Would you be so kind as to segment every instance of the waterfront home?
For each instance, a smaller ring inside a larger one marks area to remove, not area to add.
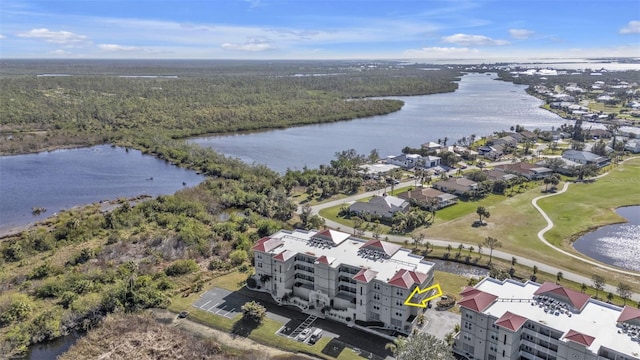
[[[437,152],[441,150],[443,147],[441,144],[433,142],[429,142],[421,145],[421,148],[429,151],[433,151]]]
[[[495,161],[502,157],[504,155],[504,151],[503,147],[499,145],[494,145],[496,146],[482,146],[477,149],[478,153],[478,155],[483,157],[487,159]]]
[[[403,199],[385,194],[381,196],[374,196],[367,202],[355,202],[349,206],[349,211],[359,215],[365,215],[367,214],[374,217],[379,217],[387,220],[392,219],[396,212],[400,212],[407,213],[411,204]]]
[[[363,176],[365,178],[372,178],[376,179],[389,173],[393,170],[401,168],[396,165],[375,163],[377,164],[367,164],[361,165],[359,171]]]
[[[522,162],[518,163],[506,164],[499,165],[494,167],[494,170],[501,171],[506,173],[524,177],[530,180],[536,180],[541,179],[552,174],[553,172],[551,169],[533,164]]]
[[[388,164],[399,166],[405,169],[411,169],[419,165],[422,158],[422,156],[418,154],[402,154],[395,156],[388,156],[385,161]]]
[[[517,178],[517,175],[509,173],[499,170],[484,170],[484,172],[487,176],[487,180],[492,182],[499,181],[509,181],[514,179]]]
[[[398,194],[398,197],[423,208],[431,211],[440,209],[457,203],[457,196],[452,194],[445,193],[433,188],[423,187],[419,187],[412,190],[409,190]]]
[[[358,328],[365,327],[368,332],[378,332],[387,337],[394,330],[408,336],[418,324],[420,316],[426,309],[419,306],[405,306],[407,300],[417,304],[434,295],[435,289],[414,294],[414,290],[430,288],[434,280],[434,263],[424,261],[422,256],[417,255],[397,244],[374,239],[367,241],[339,231],[326,229],[321,231],[313,230],[283,230],[258,240],[253,247],[255,274],[247,280],[247,287],[251,290],[267,293],[280,304],[298,309],[302,313],[328,319]]]
[[[433,188],[449,193],[457,195],[468,195],[474,192],[478,189],[478,184],[473,181],[463,177],[459,178],[450,178],[446,180],[442,180],[437,182],[433,184]]]
[[[588,151],[571,150],[567,150],[562,153],[562,158],[584,165],[589,164],[595,164],[599,169],[610,164],[610,159],[607,157],[597,155]]]

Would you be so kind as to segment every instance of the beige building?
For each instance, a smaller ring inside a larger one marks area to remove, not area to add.
[[[421,289],[431,286],[433,282],[434,264],[429,262],[396,244],[377,240],[366,241],[338,231],[326,229],[321,231],[283,230],[259,240],[253,247],[256,273],[248,286],[254,290],[268,292],[278,303],[296,306],[303,312],[352,325],[374,327],[378,329],[396,330],[406,334],[411,332],[423,308],[404,305],[418,285]],[[411,299],[411,303],[419,303],[432,293],[424,292]]]
[[[474,287],[467,287],[461,294],[462,298],[459,302],[461,313],[461,330],[455,339],[454,352],[468,359],[494,360],[498,359],[559,360],[623,360],[640,359],[640,310],[629,306],[623,308],[592,299],[588,295],[549,282],[540,284],[528,281],[524,283],[511,280],[501,281],[486,277]]]

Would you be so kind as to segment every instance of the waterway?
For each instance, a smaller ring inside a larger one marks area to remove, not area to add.
[[[526,86],[497,80],[495,74],[472,73],[462,77],[456,92],[410,97],[389,97],[402,100],[405,104],[401,110],[390,114],[335,123],[304,126],[278,130],[221,136],[198,137],[190,141],[214,149],[223,154],[238,158],[248,163],[263,164],[281,173],[288,169],[299,170],[305,166],[315,168],[322,164],[327,164],[335,157],[335,153],[343,150],[354,149],[359,153],[367,155],[376,148],[381,156],[398,155],[405,146],[417,147],[429,141],[448,138],[447,144],[452,145],[459,139],[474,134],[479,138],[518,124],[532,130],[536,128],[549,129],[569,122],[554,114],[539,107],[544,102],[525,93]]]
[[[62,210],[106,200],[112,200],[146,195],[155,196],[174,193],[180,189],[197,185],[206,178],[191,171],[180,168],[165,161],[143,154],[139,151],[105,145],[101,145],[88,148],[68,149],[42,153],[0,157],[0,234],[8,231],[48,217]],[[36,216],[31,213],[34,206],[48,210]]]
[[[628,222],[605,226],[584,235],[574,242],[573,245],[576,250],[598,261],[626,269],[640,272],[640,206],[619,207],[615,212],[629,221]]]

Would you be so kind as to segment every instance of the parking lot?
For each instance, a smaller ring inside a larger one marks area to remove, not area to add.
[[[219,288],[214,288],[202,294],[199,300],[195,302],[192,306],[211,313],[232,319],[237,313],[241,312],[241,306],[246,302],[246,298],[244,296]]]

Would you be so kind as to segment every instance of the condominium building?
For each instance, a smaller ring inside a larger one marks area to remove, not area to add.
[[[367,241],[353,237],[349,234],[327,229],[320,231],[299,230],[289,231],[282,230],[270,236],[260,239],[253,247],[256,274],[249,285],[252,289],[270,293],[275,300],[282,304],[297,306],[301,311],[352,325],[374,326],[380,329],[394,330],[407,334],[411,332],[423,307],[404,305],[416,287],[423,289],[432,285],[434,264],[429,262],[396,244],[375,239]],[[420,304],[431,292],[414,295],[410,302]]]
[[[462,291],[459,303],[461,311],[461,330],[455,341],[454,352],[468,359],[494,360],[498,359],[563,360],[623,360],[640,359],[640,310],[627,306],[623,308],[593,299],[588,295],[549,282],[542,284],[531,282],[523,283],[511,280],[500,281],[492,278],[486,278],[473,287],[468,287]]]

